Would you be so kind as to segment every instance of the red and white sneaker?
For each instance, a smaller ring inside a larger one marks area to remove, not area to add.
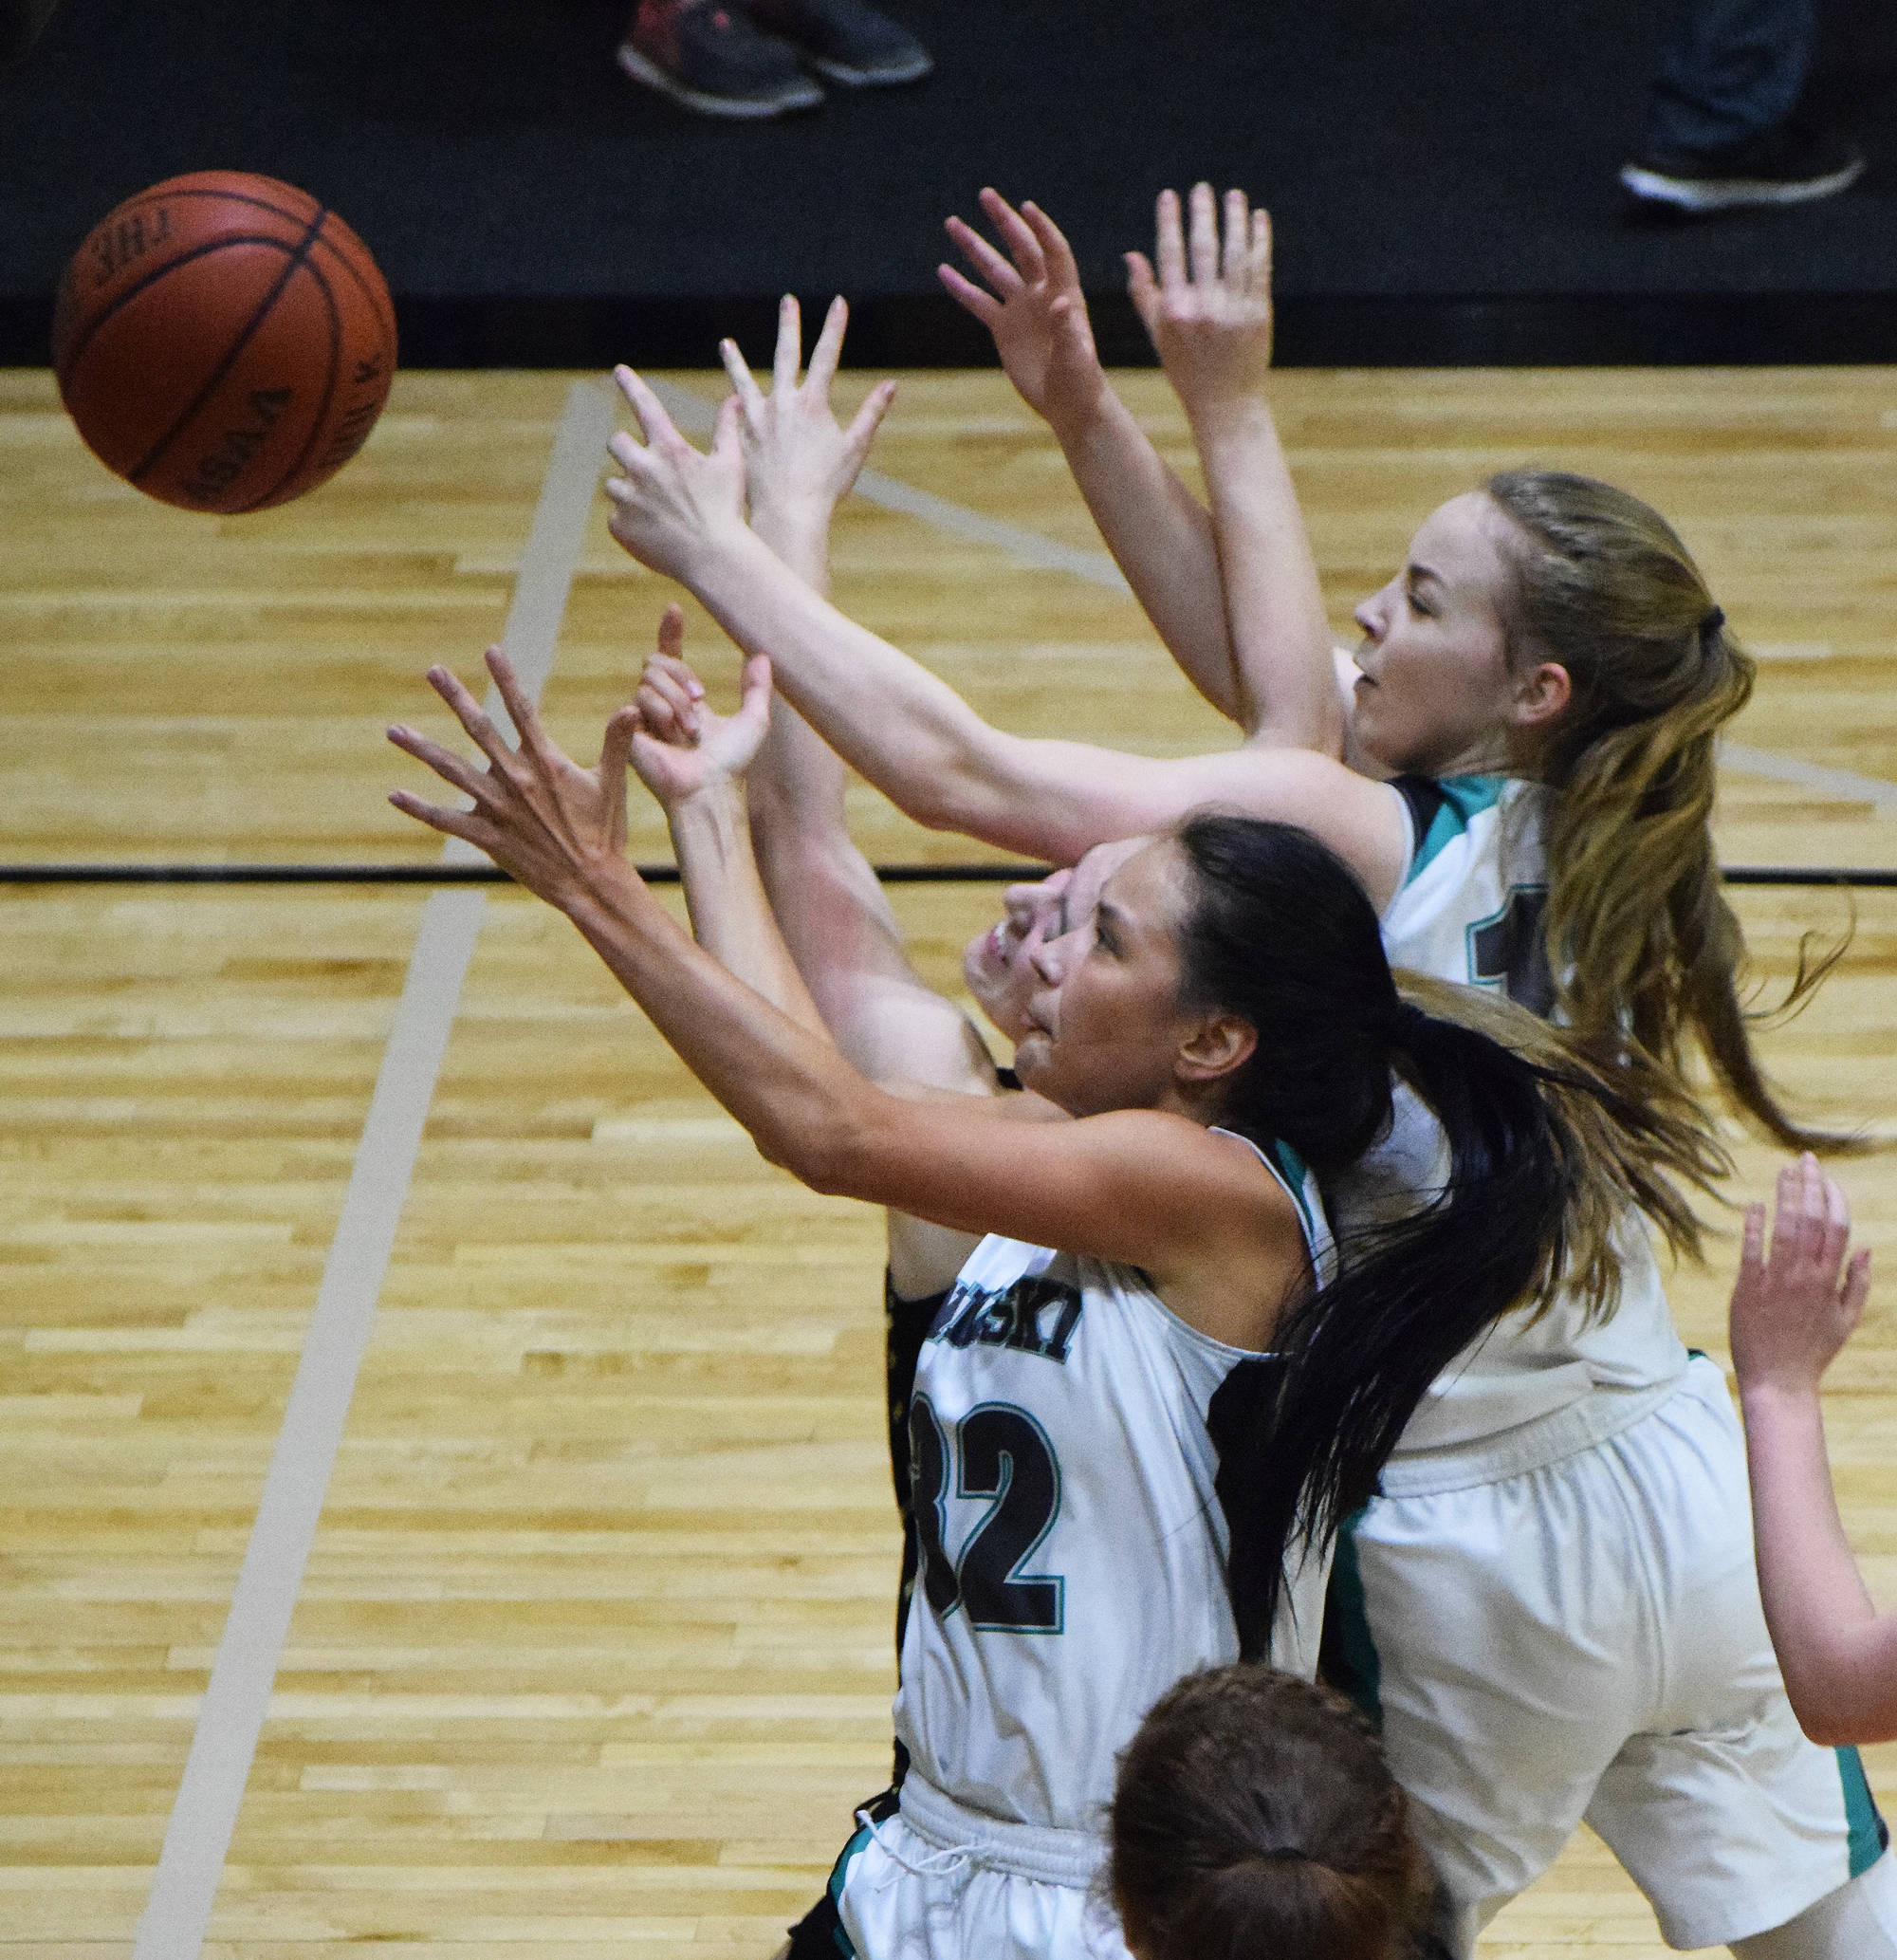
[[[617,62],[631,77],[695,113],[731,119],[761,119],[815,106],[823,100],[821,88],[805,73],[795,49],[770,33],[760,31],[737,0],[642,0],[617,50]]]

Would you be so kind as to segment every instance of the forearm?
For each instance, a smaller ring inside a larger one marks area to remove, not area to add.
[[[1844,1532],[1832,1484],[1818,1394],[1771,1385],[1741,1389],[1761,1598],[1790,1697],[1803,1726],[1819,1741],[1869,1740],[1897,1718],[1897,1677],[1890,1673],[1890,1629],[1882,1628]]]
[[[1104,541],[1153,626],[1186,675],[1211,704],[1234,721],[1242,720],[1211,515],[1164,459],[1119,396],[1104,389],[1096,412],[1076,428],[1057,430],[1066,459]]]
[[[695,939],[721,965],[797,1024],[818,1034],[826,1034],[824,1023],[777,925],[751,850],[746,815],[735,784],[723,780],[668,811],[669,824]]]
[[[1007,846],[1020,848],[1018,812],[1004,793],[989,793],[1004,739],[989,729],[947,685],[904,654],[842,616],[786,567],[762,542],[746,531],[723,543],[692,569],[691,587],[726,631],[748,653],[769,653],[781,693],[829,745],[909,815],[934,828],[960,827]]]
[[[598,875],[562,908],[675,1052],[711,1095],[751,1134],[762,1155],[818,1189],[831,1189],[833,1166],[861,1162],[870,1153],[856,1135],[888,1099],[861,1079],[822,1033],[791,1018],[680,930],[628,866]]]
[[[1207,409],[1195,417],[1194,433],[1209,490],[1241,721],[1251,738],[1340,754],[1343,719],[1321,587],[1294,485],[1268,404],[1262,396],[1249,396]]]

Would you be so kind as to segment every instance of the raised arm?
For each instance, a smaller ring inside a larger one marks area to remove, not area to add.
[[[948,291],[991,332],[1004,370],[1025,402],[1048,423],[1109,549],[1164,643],[1193,685],[1222,712],[1243,725],[1243,703],[1237,691],[1210,514],[1162,457],[1099,364],[1074,253],[1058,227],[1031,201],[1015,210],[991,188],[981,192],[981,208],[1006,248],[1004,254],[959,217],[947,220],[948,232],[982,284],[944,263],[937,272]]]
[[[801,972],[844,1053],[872,1079],[905,1078],[946,1089],[985,1094],[995,1090],[994,1063],[965,1015],[914,974],[881,884],[848,832],[844,803],[846,773],[842,761],[785,702],[776,699],[768,733],[746,775],[751,838],[769,901]],[[886,382],[873,390],[847,429],[838,426],[829,401],[848,317],[843,301],[834,301],[802,377],[799,303],[787,296],[782,305],[770,392],[761,389],[728,340],[720,348],[740,405],[738,423],[753,531],[816,593],[827,592],[829,529],[835,508],[854,483],[894,386]]]
[[[792,572],[742,521],[743,467],[734,428],[724,422],[709,456],[691,449],[638,377],[621,367],[617,375],[650,440],[617,435],[611,451],[623,474],[608,480],[614,535],[641,562],[686,583],[744,649],[770,653],[780,688],[833,748],[917,821],[1067,864],[1094,844],[1165,827],[1193,808],[1213,803],[1311,828],[1350,862],[1380,906],[1392,895],[1407,861],[1409,833],[1398,795],[1318,753],[1261,746],[1186,759],[1149,759],[1068,742],[1017,738],[989,728],[939,678],[838,612]]]
[[[1769,1256],[1763,1205],[1747,1211],[1741,1267],[1731,1304],[1731,1343],[1746,1432],[1761,1598],[1790,1699],[1809,1737],[1823,1745],[1868,1743],[1897,1738],[1897,1615],[1877,1615],[1843,1531],[1830,1472],[1819,1391],[1820,1378],[1861,1318],[1869,1288],[1869,1252],[1860,1250],[1845,1267],[1850,1218],[1842,1193],[1809,1155],[1779,1172]]]
[[[1223,246],[1214,193],[1203,182],[1191,191],[1188,243],[1176,193],[1161,193],[1156,214],[1156,269],[1139,253],[1128,254],[1131,293],[1191,424],[1211,500],[1239,721],[1252,740],[1342,755],[1344,718],[1321,586],[1265,389],[1272,351],[1271,234],[1267,213],[1249,211],[1243,191],[1225,193]]]
[[[636,708],[614,716],[597,770],[580,770],[551,743],[504,656],[490,648],[488,665],[521,737],[511,749],[471,694],[444,668],[429,678],[488,761],[482,769],[408,727],[392,728],[389,738],[472,801],[470,809],[435,806],[404,790],[392,793],[394,805],[434,829],[476,843],[523,884],[567,915],[706,1088],[750,1132],[762,1153],[819,1192],[869,1200],[967,1232],[992,1231],[1148,1268],[1160,1287],[1231,1305],[1280,1297],[1302,1270],[1302,1248],[1289,1201],[1261,1174],[1251,1154],[1183,1117],[1147,1108],[1050,1122],[1021,1122],[1006,1113],[1022,1099],[952,1096],[922,1103],[887,1093],[864,1079],[828,1040],[786,1016],[685,934],[647,890],[623,854],[624,771],[638,724]]]

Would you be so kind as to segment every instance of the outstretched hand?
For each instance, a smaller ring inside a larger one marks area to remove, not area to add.
[[[801,379],[801,309],[794,295],[782,300],[770,393],[761,390],[732,340],[720,342],[720,353],[739,403],[736,429],[744,462],[753,528],[781,554],[784,545],[825,536],[834,508],[854,486],[875,433],[896,390],[890,379],[872,388],[847,428],[839,427],[829,401],[849,314],[842,298],[834,299]]]
[[[1221,244],[1218,204],[1210,186],[1202,182],[1190,192],[1189,242],[1183,225],[1179,195],[1170,190],[1160,193],[1156,210],[1156,270],[1141,252],[1128,252],[1129,290],[1166,371],[1189,416],[1262,391],[1272,353],[1271,234],[1267,213],[1250,209],[1243,191],[1229,190],[1224,199],[1225,232]]]
[[[1778,1172],[1769,1255],[1766,1247],[1766,1207],[1760,1203],[1747,1207],[1740,1270],[1731,1300],[1730,1344],[1740,1388],[1772,1387],[1811,1394],[1861,1319],[1869,1290],[1870,1252],[1862,1248],[1845,1264],[1850,1236],[1849,1210],[1843,1193],[1809,1153]]]
[[[769,658],[754,656],[744,666],[741,704],[735,714],[721,717],[705,705],[704,686],[683,657],[683,614],[676,605],[668,608],[659,627],[657,651],[648,657],[633,708],[637,721],[629,754],[633,769],[669,815],[696,794],[724,786],[744,774],[768,729],[771,682]]]
[[[1023,399],[1059,434],[1083,424],[1097,407],[1106,389],[1073,252],[1059,229],[1031,201],[1016,210],[990,187],[980,194],[981,207],[1007,248],[1006,256],[957,215],[946,220],[948,234],[985,285],[978,285],[946,263],[938,266],[938,277],[949,293],[991,332],[1005,373]]]
[[[721,407],[709,453],[697,451],[677,430],[651,387],[629,367],[616,367],[614,379],[639,423],[644,442],[622,431],[612,436],[607,449],[622,474],[607,478],[604,488],[614,506],[609,521],[610,534],[642,564],[690,585],[711,553],[744,532],[745,466],[738,432],[739,403],[731,398]]]
[[[639,720],[635,707],[622,708],[608,722],[599,766],[591,770],[579,767],[546,735],[535,708],[500,648],[488,647],[486,662],[521,739],[512,749],[479,703],[451,671],[437,665],[426,676],[488,761],[484,769],[405,724],[390,727],[387,738],[472,801],[471,810],[433,804],[405,790],[392,791],[389,800],[397,808],[432,828],[474,843],[526,888],[565,912],[598,889],[602,871],[625,865],[625,771]]]

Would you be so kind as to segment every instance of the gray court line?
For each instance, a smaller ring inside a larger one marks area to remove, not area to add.
[[[134,1960],[196,1960],[202,1947],[407,1195],[428,1110],[487,902],[484,891],[456,889],[427,899],[283,1422],[134,1949]],[[548,673],[613,421],[612,398],[598,383],[577,383],[568,391],[502,640],[528,693],[537,699]],[[443,857],[450,862],[486,861],[472,846],[450,839]],[[491,691],[488,710],[504,728],[511,727]]]
[[[1063,571],[1095,584],[1129,589],[1110,555],[1067,545],[1023,527],[1002,522],[866,469],[858,477],[856,492],[879,507],[908,515],[966,541],[992,546],[1035,568]],[[1722,741],[1719,750],[1724,766],[1736,771],[1777,780],[1844,801],[1869,802],[1882,813],[1897,812],[1897,784]],[[675,423],[685,434],[708,435],[715,422],[715,407],[702,397],[671,381],[655,380],[651,383]]]
[[[1897,813],[1897,784],[1722,740],[1717,749],[1722,767],[1802,787],[1828,798],[1871,804],[1880,814]]]

